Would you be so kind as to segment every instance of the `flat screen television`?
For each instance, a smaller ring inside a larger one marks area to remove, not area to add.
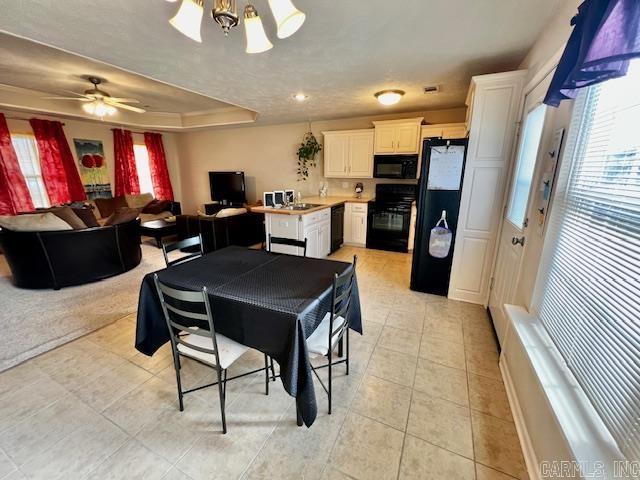
[[[209,176],[211,193],[211,199],[225,204],[240,205],[246,202],[245,180],[243,171],[235,172],[209,172]]]

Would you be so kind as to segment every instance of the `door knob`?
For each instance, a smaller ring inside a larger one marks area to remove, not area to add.
[[[512,240],[512,245],[514,245],[514,246],[519,244],[522,246],[524,246],[525,242],[525,237],[523,236],[519,238],[517,237],[513,237]]]

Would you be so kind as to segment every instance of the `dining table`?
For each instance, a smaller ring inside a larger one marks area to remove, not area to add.
[[[161,282],[176,289],[198,291],[207,288],[216,332],[266,354],[279,364],[280,378],[286,391],[296,399],[298,415],[307,427],[311,426],[317,415],[317,408],[312,371],[306,341],[331,309],[334,277],[354,268],[351,263],[339,261],[280,254],[234,246],[230,246],[210,253],[198,258],[145,275],[141,284],[137,317],[135,347],[141,353],[151,356],[171,339],[154,282],[155,272]],[[351,302],[347,317],[351,329],[362,334],[361,310],[356,276],[354,275]],[[207,327],[194,322],[192,326]]]

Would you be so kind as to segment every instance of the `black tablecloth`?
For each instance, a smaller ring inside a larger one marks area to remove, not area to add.
[[[284,387],[289,394],[295,397],[305,425],[310,426],[316,418],[317,409],[312,376],[305,339],[314,331],[331,307],[333,274],[341,274],[352,266],[348,263],[275,254],[238,247],[228,247],[183,264],[157,272],[162,282],[177,289],[201,290],[205,285],[209,292],[216,332],[269,355],[278,362]],[[141,287],[137,318],[136,349],[150,356],[169,340],[169,334],[151,274],[144,277]],[[354,276],[353,298],[349,314],[350,327],[362,334],[360,303],[357,284]]]

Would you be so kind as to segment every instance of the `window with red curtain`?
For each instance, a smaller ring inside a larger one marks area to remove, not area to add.
[[[115,170],[115,195],[119,196],[127,194],[139,194],[140,190],[134,153],[132,133],[128,130],[114,129],[114,148]]]
[[[20,168],[17,156],[13,146],[10,134],[4,114],[0,113],[0,215],[14,215],[20,212],[32,211],[34,208],[28,188]]]
[[[43,181],[51,204],[54,205],[66,203],[72,201],[81,201],[87,198],[74,160],[61,124],[61,122],[37,119],[31,119],[30,123],[35,135],[38,150]]]
[[[149,157],[149,164],[154,193],[154,198],[162,200],[174,200],[173,192],[168,170],[162,138],[162,134],[146,132],[144,134],[145,144],[147,148]]]

